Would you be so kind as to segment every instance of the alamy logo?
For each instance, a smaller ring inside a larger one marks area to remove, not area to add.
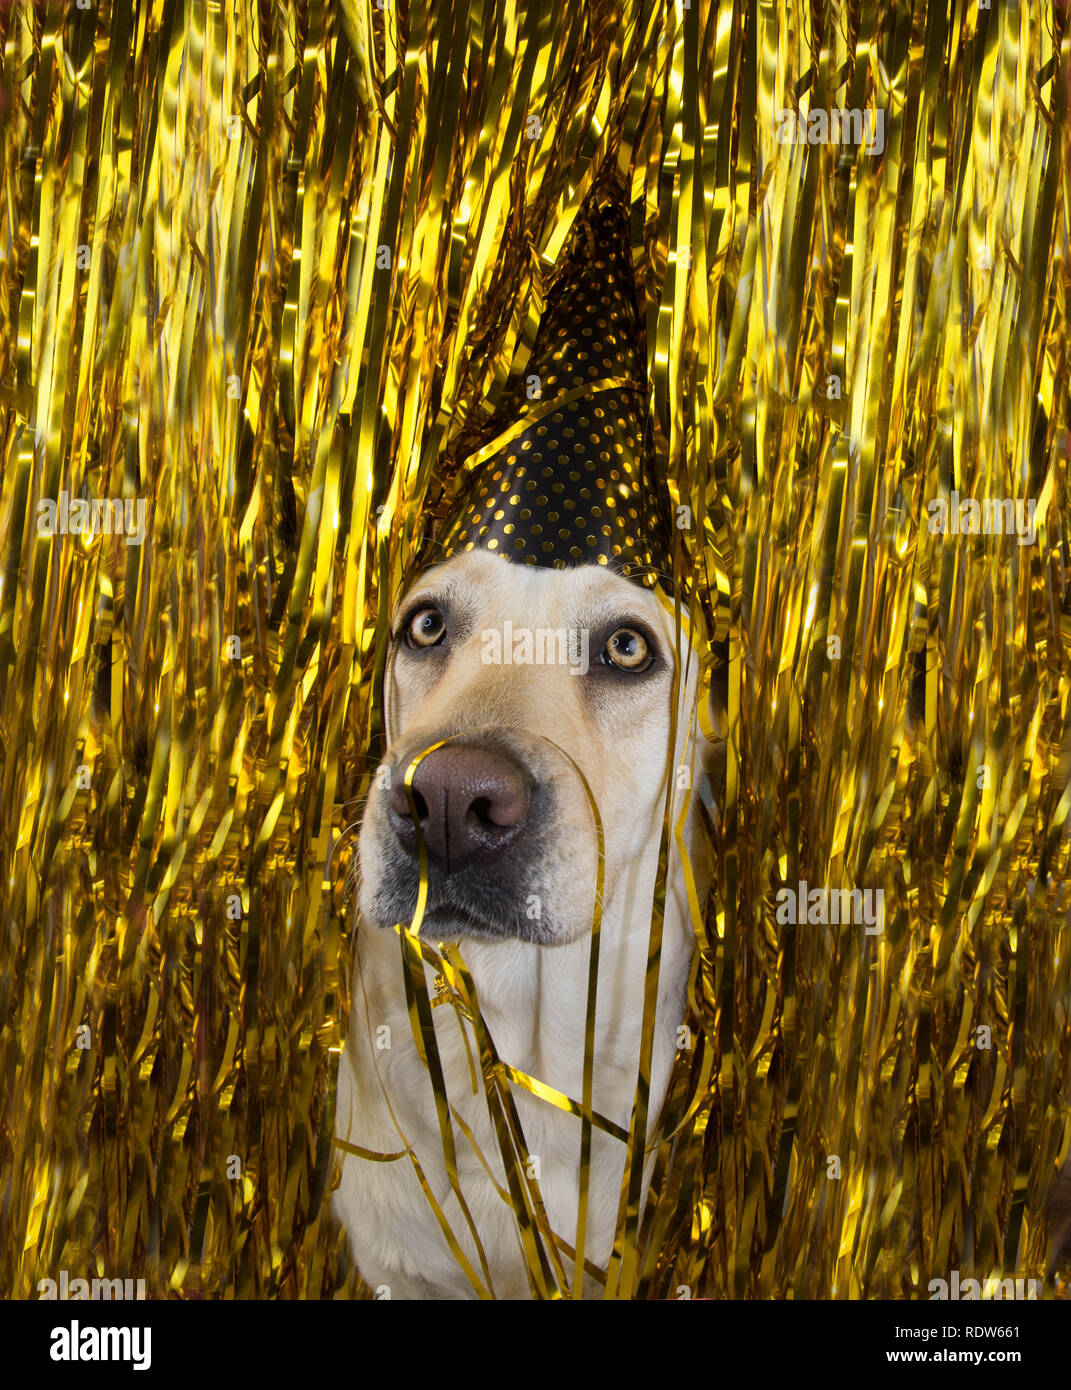
[[[961,1281],[959,1270],[953,1269],[948,1280],[936,1278],[929,1282],[928,1289],[930,1300],[958,1300],[965,1301],[985,1299],[1000,1300],[1037,1300],[1041,1295],[1041,1281],[1034,1279],[1000,1279],[993,1275],[980,1282],[972,1277]]]
[[[577,676],[586,674],[589,668],[589,633],[587,629],[541,629],[515,628],[508,619],[501,629],[487,629],[482,632],[482,663],[492,665],[569,665],[571,675]]]
[[[935,498],[928,503],[928,527],[930,534],[969,535],[1017,535],[1019,544],[1033,544],[1036,538],[1036,499],[988,498],[961,498],[959,493],[954,491],[948,500]]]
[[[67,1270],[61,1269],[58,1281],[46,1278],[38,1282],[38,1292],[40,1300],[144,1300],[146,1296],[146,1281],[140,1277],[136,1282],[132,1279],[101,1279],[95,1277],[91,1280],[77,1277],[70,1281]]]
[[[831,889],[827,887],[810,887],[806,881],[800,881],[796,890],[785,886],[778,890],[776,920],[778,924],[842,924],[864,925],[867,936],[881,934],[884,926],[884,889]]]
[[[148,1370],[151,1365],[151,1328],[107,1327],[82,1327],[73,1319],[68,1327],[56,1327],[52,1329],[50,1355],[53,1361],[95,1362],[104,1361],[131,1361],[134,1370]]]
[[[71,499],[66,491],[62,491],[58,501],[46,497],[38,502],[37,534],[50,536],[76,534],[97,536],[101,534],[125,536],[127,545],[141,545],[145,539],[147,504],[145,499]]]
[[[776,138],[779,144],[840,145],[863,146],[867,155],[880,155],[884,149],[884,109],[844,109],[836,108],[831,110],[813,109],[805,117],[791,108],[782,108],[776,112]]]

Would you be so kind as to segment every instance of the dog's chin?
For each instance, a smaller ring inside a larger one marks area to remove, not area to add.
[[[452,943],[470,939],[485,941],[497,941],[520,940],[542,945],[553,944],[543,931],[541,922],[490,921],[464,908],[453,905],[442,905],[425,913],[419,933],[422,939],[434,942]]]
[[[490,942],[519,941],[541,946],[551,947],[569,944],[590,931],[591,923],[567,924],[544,912],[535,920],[516,914],[488,916],[465,905],[440,900],[425,909],[418,933],[421,939],[430,943],[459,943],[469,939]],[[385,887],[362,898],[360,908],[363,919],[379,929],[388,930],[398,926],[411,927],[416,909],[415,895]]]

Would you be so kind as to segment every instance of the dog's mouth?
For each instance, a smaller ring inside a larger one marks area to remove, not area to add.
[[[501,733],[489,732],[441,741],[416,759],[420,744],[393,753],[385,785],[373,792],[361,837],[361,912],[366,921],[380,929],[408,928],[414,919],[425,874],[426,904],[418,930],[421,940],[451,942],[467,939],[552,946],[573,942],[590,926],[596,846],[587,826],[586,809],[576,806],[573,768],[564,771],[544,750],[512,746]]]
[[[427,901],[418,932],[420,939],[434,943],[474,938],[490,941],[520,940],[544,944],[555,937],[545,901],[546,890],[538,867],[544,857],[538,850],[533,856],[518,853],[504,862],[468,864],[463,871],[445,874],[439,864],[427,862]],[[419,898],[420,872],[418,864],[395,843],[380,841],[378,872],[374,875],[374,885],[362,904],[365,916],[380,928],[409,927],[414,919]]]
[[[408,787],[400,774],[408,766],[404,755],[397,758],[389,785],[375,802],[375,825],[362,830],[362,855],[367,858],[366,893],[361,904],[366,917],[380,927],[409,926],[417,909],[423,864],[428,898],[418,934],[426,941],[454,941],[465,938],[546,942],[554,937],[553,925],[544,918],[546,899],[558,896],[547,884],[559,814],[557,795],[547,778],[531,767],[528,759],[491,734],[476,740],[445,742],[422,757]]]
[[[458,906],[445,904],[425,911],[418,935],[424,940],[445,941],[456,940],[462,937],[473,937],[490,940],[502,940],[516,935],[501,922],[489,919]]]
[[[513,894],[493,891],[493,886],[483,882],[470,884],[472,892],[462,894],[432,871],[429,884],[429,899],[419,925],[418,936],[428,942],[449,942],[469,938],[497,941],[516,939],[538,942],[547,940],[546,923],[531,919],[518,904]],[[413,865],[398,866],[383,879],[366,912],[378,926],[385,928],[397,925],[409,928],[414,920],[418,895]]]

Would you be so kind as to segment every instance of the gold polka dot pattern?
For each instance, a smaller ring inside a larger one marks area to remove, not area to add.
[[[484,549],[519,562],[560,569],[579,564],[604,564],[649,586],[671,569],[666,490],[653,488],[643,338],[635,302],[628,221],[622,187],[596,190],[580,213],[562,269],[549,293],[530,363],[496,410],[487,432],[489,441],[463,470],[459,491],[441,535],[442,554]],[[529,394],[537,376],[539,396]]]

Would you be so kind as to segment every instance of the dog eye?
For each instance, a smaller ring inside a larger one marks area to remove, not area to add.
[[[405,629],[405,641],[410,648],[420,649],[433,647],[442,642],[446,634],[445,620],[440,612],[431,606],[417,611],[408,622]]]
[[[638,631],[628,628],[619,628],[611,636],[602,654],[604,661],[625,671],[634,672],[645,670],[651,663],[651,652],[648,642]]]

